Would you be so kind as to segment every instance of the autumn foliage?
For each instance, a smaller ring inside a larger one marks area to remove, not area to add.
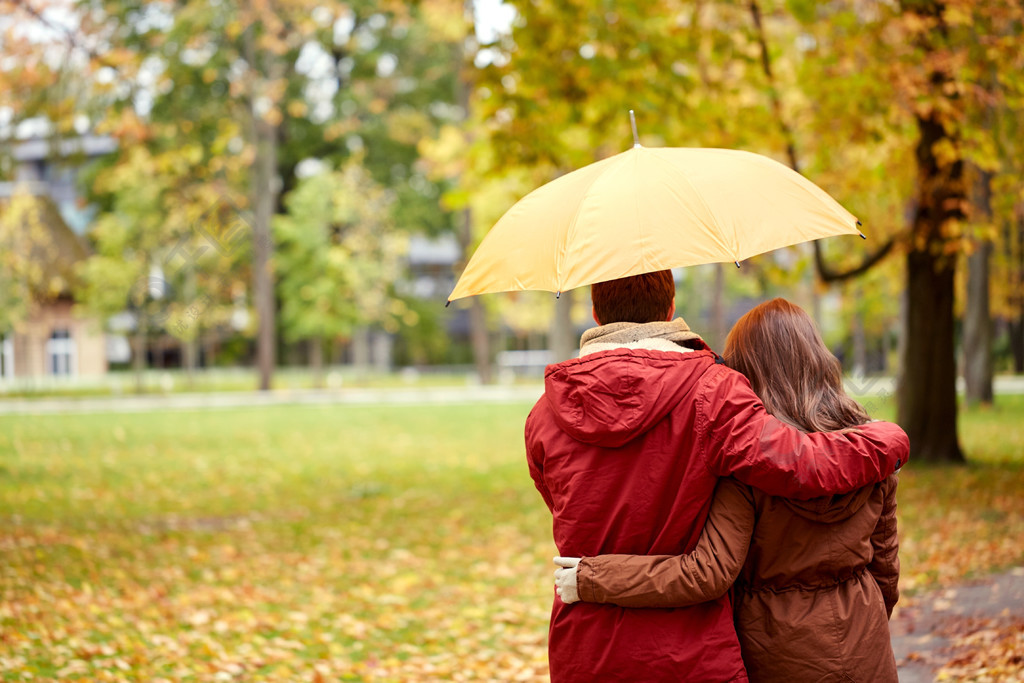
[[[435,407],[417,406],[282,407],[198,412],[0,418],[0,546],[6,559],[0,577],[0,680],[117,680],[378,680],[546,680],[546,631],[552,591],[549,515],[525,473],[520,432],[528,405]],[[1024,560],[1024,481],[1018,459],[1024,436],[1011,414],[976,413],[965,419],[965,441],[979,457],[979,465],[962,469],[907,468],[901,476],[899,504],[904,590],[912,601],[914,593]],[[962,631],[969,645],[1021,653],[1011,634],[977,632]],[[969,666],[964,650],[949,667]]]

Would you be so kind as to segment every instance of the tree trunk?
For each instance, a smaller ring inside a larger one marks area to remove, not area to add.
[[[365,375],[369,370],[371,362],[371,344],[369,327],[361,327],[354,330],[351,340],[351,358],[352,364],[357,376],[361,377]]]
[[[723,263],[715,263],[714,268],[710,318],[710,339],[705,340],[711,347],[719,352],[723,352],[726,333],[724,302],[725,279]]]
[[[344,344],[337,338],[329,340],[329,347],[328,360],[330,365],[341,365],[344,360]]]
[[[983,240],[968,259],[967,301],[964,316],[964,375],[966,387],[966,398],[969,403],[991,404],[994,398],[993,385],[993,331],[990,313],[990,294],[989,287],[990,259],[993,247],[991,241]]]
[[[1017,313],[1011,313],[1007,320],[1010,350],[1013,358],[1014,374],[1024,374],[1024,206],[1018,206],[1015,211],[1019,217],[1016,221],[1006,223],[1004,229],[1003,249],[1005,258],[1009,265],[1008,280],[1010,294],[1007,301],[1009,308]]]
[[[906,343],[907,338],[909,298],[908,291],[904,288],[900,295],[899,304],[899,319],[900,323],[897,327],[896,346],[896,357],[897,361],[896,366],[897,386],[901,385],[903,381],[902,377],[903,373],[902,368],[904,358],[907,352]]]
[[[282,76],[281,65],[269,50],[257,51],[251,26],[244,38],[246,60],[251,68],[259,75],[249,101],[249,113],[251,124],[251,138],[255,151],[252,169],[251,202],[253,209],[253,301],[258,320],[256,344],[260,391],[271,389],[273,371],[276,360],[275,310],[274,283],[271,264],[273,249],[271,220],[276,208],[280,181],[277,175],[277,143],[279,132],[276,126],[268,122],[256,108],[261,96],[265,96],[266,85]]]
[[[491,384],[495,380],[491,360],[491,346],[486,313],[483,302],[476,296],[469,301],[469,317],[470,339],[476,373],[482,384]],[[457,41],[452,48],[453,59],[459,70],[458,77],[455,81],[455,99],[459,104],[463,113],[463,121],[469,130],[470,94],[472,87],[473,72],[468,62],[464,41]],[[468,261],[473,240],[471,209],[467,206],[461,213],[461,224],[456,230],[456,236],[461,252],[460,257],[463,267]],[[474,3],[470,0],[463,0],[463,14],[470,26],[474,26]]]
[[[990,266],[994,245],[986,235],[976,241],[974,252],[967,259],[967,269],[966,304],[963,322],[965,332],[963,336],[965,395],[968,404],[992,405],[994,398],[993,381],[994,367],[993,346],[994,330],[990,307]],[[972,164],[970,168],[971,182],[971,222],[975,224],[985,224],[992,221],[991,186],[993,173],[984,171]],[[983,117],[983,127],[989,130],[993,128],[994,111],[992,107],[986,107]],[[994,87],[991,82],[986,87]]]
[[[813,319],[819,327],[820,331],[824,319],[822,305],[822,297],[818,292],[816,282],[812,282],[811,285],[812,289],[811,306],[812,315]]]
[[[199,336],[199,322],[198,318],[186,332],[187,336],[181,340],[182,356],[182,364],[185,374],[185,385],[190,391],[195,389],[195,370],[197,365],[198,349],[197,340]],[[191,305],[196,299],[196,278],[194,264],[189,262],[185,276],[184,300]]]
[[[898,391],[898,421],[910,438],[912,459],[929,462],[964,462],[964,457],[958,440],[955,351],[954,289],[956,257],[948,253],[944,229],[949,221],[964,218],[961,210],[965,197],[962,161],[940,164],[933,151],[940,141],[950,140],[942,123],[934,114],[918,116],[919,139],[916,147],[917,176],[916,201],[910,249],[907,255],[907,297],[901,379]]]
[[[907,285],[908,301],[902,374],[898,394],[898,420],[910,439],[913,460],[930,462],[963,462],[964,458],[958,441],[954,336],[954,269],[951,258],[940,264],[929,252],[911,251],[907,257]]]
[[[182,357],[186,380],[186,387],[190,390],[195,390],[195,379],[198,355],[197,337],[194,335],[182,341]]]
[[[807,293],[809,312],[821,332],[824,322],[822,315],[822,298],[819,292],[818,285],[818,275],[815,267],[806,268],[803,279],[803,283]],[[813,263],[814,254],[813,245],[805,243],[800,246],[800,253],[802,258],[807,257]]]
[[[144,372],[146,365],[146,359],[148,327],[145,312],[143,311],[136,317],[137,325],[134,337],[134,346],[132,364],[135,380],[136,393],[141,394],[145,392],[144,379]]]
[[[476,372],[482,384],[491,384],[494,380],[490,356],[490,341],[486,313],[482,300],[475,296],[470,298],[469,318],[470,338]],[[461,213],[462,223],[457,233],[457,239],[461,253],[461,264],[467,263],[470,255],[469,251],[472,244],[472,214],[470,209],[466,208]]]
[[[1024,374],[1024,315],[1022,315],[1008,321],[1008,326],[1010,345],[1013,358],[1014,374]]]
[[[210,370],[214,369],[216,361],[217,345],[216,335],[210,333],[205,344],[203,343],[205,367]]]
[[[373,369],[380,374],[390,373],[393,368],[392,357],[393,359],[393,337],[380,330],[376,330],[370,337],[371,361]]]
[[[320,389],[325,387],[323,341],[318,338],[313,338],[308,340],[308,344],[309,362],[312,373],[312,383],[314,388]]]
[[[274,187],[276,176],[276,130],[269,124],[257,118],[255,123],[257,152],[254,164],[253,185],[255,210],[254,215],[253,236],[254,304],[258,318],[257,347],[257,360],[259,372],[259,390],[270,390],[276,354],[274,286],[271,268],[272,240],[270,223],[276,201]]]
[[[493,384],[493,372],[490,357],[490,342],[485,309],[482,301],[478,297],[474,297],[470,303],[469,316],[470,335],[475,367],[478,376],[482,384]]]
[[[947,49],[938,41],[948,31],[942,2],[914,3],[902,0],[899,6],[904,13],[919,16],[935,23],[935,29],[915,35],[914,42],[927,66],[926,77],[919,85],[926,102],[934,101],[946,105],[927,104],[917,109],[915,114],[919,136],[915,151],[916,170],[915,207],[907,256],[907,305],[902,376],[898,392],[898,420],[910,438],[911,458],[927,462],[964,462],[964,457],[958,439],[954,333],[955,270],[957,261],[956,224],[964,222],[967,193],[963,160],[957,156],[951,159],[936,155],[937,148],[960,149],[960,123],[956,118],[958,103],[957,89],[949,87],[955,79],[949,61],[933,58]]]
[[[851,352],[852,360],[850,371],[853,376],[861,378],[867,374],[867,344],[866,333],[862,313],[855,306],[851,321],[851,341],[852,347]],[[862,293],[859,287],[854,290],[854,295],[859,301]]]
[[[551,328],[550,345],[553,355],[553,362],[559,362],[575,357],[578,349],[578,344],[572,319],[572,312],[575,298],[573,290],[562,293],[555,303],[554,315]]]

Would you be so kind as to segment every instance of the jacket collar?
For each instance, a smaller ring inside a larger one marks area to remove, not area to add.
[[[700,336],[690,330],[683,318],[677,318],[671,321],[643,323],[622,322],[599,326],[588,330],[582,335],[580,357],[597,352],[619,348],[653,350],[685,353],[694,350],[686,347],[692,344],[700,348],[706,348]],[[688,342],[687,346],[682,345]]]

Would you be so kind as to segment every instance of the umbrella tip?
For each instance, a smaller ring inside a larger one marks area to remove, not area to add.
[[[634,110],[630,109],[629,112],[630,123],[634,142],[634,148],[641,146],[639,141],[637,129],[635,119]]]
[[[557,292],[556,293],[556,299],[560,299],[560,296],[561,292],[559,291]]]
[[[738,261],[734,261],[736,267],[739,268],[740,268],[740,265]]]
[[[863,239],[866,240],[866,236],[863,233],[859,232],[859,236]]]
[[[447,300],[445,306],[445,308],[448,308],[450,306],[451,302],[451,300]]]

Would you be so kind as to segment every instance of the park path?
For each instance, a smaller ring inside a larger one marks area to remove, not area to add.
[[[0,393],[0,415],[15,415],[106,412],[127,413],[173,410],[188,410],[295,404],[300,405],[365,404],[405,405],[534,402],[543,393],[543,384],[539,382],[517,385],[446,387],[423,388],[419,387],[378,389],[364,388],[322,389],[189,393],[151,394],[115,396],[33,398],[3,398]],[[857,396],[890,395],[896,390],[894,378],[879,377],[859,380],[847,379],[847,390]],[[1024,394],[1024,376],[1000,376],[995,379],[996,394]]]
[[[1024,594],[1024,567],[1018,567],[1008,571],[969,581],[955,586],[942,588],[901,600],[898,610],[890,623],[893,647],[898,666],[900,683],[930,683],[936,680],[936,671],[956,659],[964,671],[993,664],[994,660],[984,652],[998,633],[1015,639],[1016,664],[1002,664],[1002,677],[982,680],[1024,681]],[[970,645],[963,645],[962,636],[969,636]],[[954,673],[947,680],[956,680],[960,677]]]
[[[0,399],[0,415],[52,414],[71,413],[130,413],[175,410],[187,410],[282,405],[384,404],[389,405],[441,405],[475,403],[534,402],[543,393],[543,385],[537,384],[514,386],[475,386],[436,388],[372,389],[357,388],[312,390],[277,390],[266,392],[232,392],[186,393],[70,398],[14,399]]]

